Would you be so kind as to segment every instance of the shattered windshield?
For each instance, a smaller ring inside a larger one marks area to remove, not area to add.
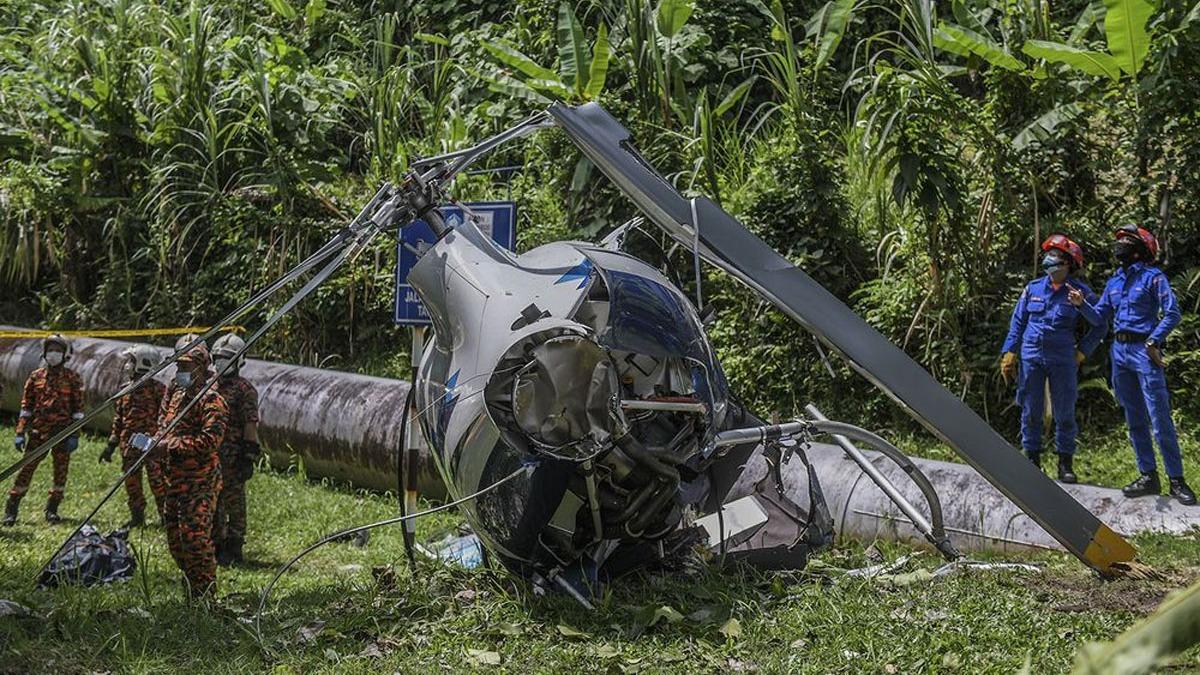
[[[600,343],[611,350],[624,351],[660,358],[680,359],[689,365],[692,376],[692,383],[698,398],[706,403],[716,419],[721,419],[727,396],[727,385],[724,375],[716,361],[699,319],[684,296],[677,290],[646,276],[630,272],[600,268],[608,287],[610,306],[607,326],[599,338]]]

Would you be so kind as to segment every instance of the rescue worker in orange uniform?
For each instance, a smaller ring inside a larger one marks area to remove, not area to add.
[[[62,335],[55,334],[44,338],[42,345],[42,356],[45,366],[32,371],[25,383],[14,444],[18,451],[32,451],[73,422],[83,417],[83,393],[82,380],[76,372],[65,365],[71,359],[72,343]],[[78,447],[78,434],[71,434],[50,452],[53,462],[53,477],[45,512],[46,522],[60,523],[58,508],[63,498],[67,480],[70,456]],[[15,525],[20,502],[28,490],[34,473],[42,458],[25,465],[19,473],[9,494],[2,523],[6,525]]]
[[[115,413],[107,446],[98,459],[102,462],[111,462],[114,452],[120,447],[122,462],[122,472],[128,472],[130,467],[142,454],[141,450],[131,445],[132,436],[140,433],[152,437],[156,434],[159,410],[167,387],[151,378],[132,391],[119,398],[115,405]],[[142,482],[142,468],[144,468],[160,519],[163,514],[166,484],[159,462],[148,459],[139,469],[125,478],[130,518],[125,527],[139,527],[145,524],[145,499]],[[137,345],[124,351],[125,363],[123,369],[130,383],[150,372],[163,361],[157,349],[147,345]]]
[[[226,433],[219,452],[221,466],[222,488],[219,495],[214,532],[218,564],[224,566],[242,562],[247,523],[246,516],[246,482],[252,477],[255,465],[261,452],[257,438],[258,408],[258,392],[250,382],[239,374],[245,362],[244,356],[239,356],[245,347],[244,341],[235,334],[227,334],[215,342],[213,350],[214,365],[219,377],[217,388],[229,410]]]
[[[185,576],[185,594],[189,597],[212,597],[216,592],[216,563],[212,531],[217,496],[221,487],[218,452],[224,434],[228,410],[221,396],[213,389],[200,393],[210,377],[210,356],[206,348],[198,345],[178,358],[174,392],[165,400],[159,418],[159,429],[163,436],[156,448],[168,483],[164,508],[164,518],[169,551]],[[184,412],[190,401],[198,396],[199,400]]]

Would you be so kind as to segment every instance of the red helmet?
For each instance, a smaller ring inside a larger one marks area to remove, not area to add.
[[[1053,249],[1063,252],[1071,261],[1071,265],[1072,269],[1078,269],[1082,267],[1084,263],[1083,253],[1081,247],[1075,242],[1064,235],[1060,234],[1053,234],[1042,243],[1041,247],[1044,253]]]
[[[1119,227],[1114,233],[1115,239],[1129,238],[1141,242],[1148,253],[1151,261],[1157,258],[1159,249],[1156,237],[1148,230],[1133,224],[1130,224]]]

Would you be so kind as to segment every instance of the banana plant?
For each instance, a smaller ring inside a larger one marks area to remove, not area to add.
[[[1150,42],[1150,34],[1147,25],[1156,7],[1148,0],[1105,0],[1104,24],[1108,51],[1089,50],[1066,43],[1043,40],[1028,40],[1021,49],[1026,55],[1050,62],[1063,64],[1089,75],[1106,77],[1116,82],[1125,74],[1136,80],[1138,73],[1144,65]]]
[[[559,5],[556,36],[558,44],[558,71],[541,65],[523,53],[512,43],[504,39],[481,41],[481,46],[503,67],[492,73],[478,74],[493,91],[544,104],[556,100],[574,103],[597,100],[604,90],[611,53],[607,27],[603,22],[599,25],[594,42],[588,46],[581,24],[568,3],[564,2]]]

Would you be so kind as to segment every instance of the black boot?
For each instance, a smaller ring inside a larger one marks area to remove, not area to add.
[[[1067,484],[1074,484],[1078,482],[1077,476],[1073,470],[1073,454],[1058,453],[1058,480]]]
[[[1034,452],[1026,451],[1026,457],[1037,467],[1039,471],[1043,471],[1042,460],[1042,452]]]
[[[51,497],[47,502],[45,510],[45,519],[47,523],[54,524],[60,523],[62,519],[58,513],[58,508],[61,498],[55,498]]]
[[[240,538],[232,538],[225,541],[225,549],[229,564],[238,565],[244,562],[243,551],[244,540]]]
[[[1161,485],[1156,472],[1144,473],[1137,479],[1122,488],[1122,493],[1129,498],[1157,495],[1161,494]]]
[[[123,527],[124,529],[129,530],[135,528],[145,526],[145,521],[144,510],[131,510],[131,514],[130,518]]]
[[[229,557],[229,540],[221,539],[217,539],[214,543],[216,561],[219,566],[226,567],[230,565],[231,561]]]
[[[11,526],[15,525],[18,515],[18,511],[20,498],[15,496],[10,495],[6,503],[3,519],[0,523],[6,526]]]
[[[1179,502],[1184,505],[1194,505],[1198,502],[1195,494],[1187,484],[1182,476],[1169,479],[1169,495],[1178,499]]]

